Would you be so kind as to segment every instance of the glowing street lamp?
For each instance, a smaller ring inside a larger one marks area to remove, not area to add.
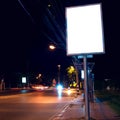
[[[39,74],[38,75],[37,77],[36,75],[36,79],[38,79],[43,75]]]
[[[49,44],[49,49],[52,50],[56,49],[55,45],[51,44],[50,46]]]

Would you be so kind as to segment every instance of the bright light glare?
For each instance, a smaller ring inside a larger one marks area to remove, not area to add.
[[[45,87],[41,85],[35,85],[37,86],[32,86],[33,89],[40,90],[44,90]]]
[[[49,47],[52,51],[53,50],[56,48],[54,45],[50,45]]]
[[[66,9],[67,27],[67,53],[68,55],[81,54],[98,53],[102,53],[104,52],[103,39],[102,27],[101,10],[101,4],[93,4],[95,5],[91,5],[76,7],[67,7]]]
[[[58,98],[61,98],[62,96],[62,89],[63,89],[62,85],[58,85],[57,87],[58,93]]]
[[[71,90],[69,88],[67,92],[69,96],[71,94]]]
[[[81,78],[84,79],[84,70],[81,70]]]
[[[58,85],[57,88],[58,91],[62,91],[63,88],[62,85]]]

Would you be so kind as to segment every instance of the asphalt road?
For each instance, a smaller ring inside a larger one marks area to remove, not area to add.
[[[0,98],[0,120],[52,120],[53,117],[57,114],[70,102],[73,97],[71,97],[64,93],[62,96],[63,97],[58,97],[57,91],[55,89],[53,90],[48,89],[48,90],[39,91],[35,91],[30,93],[20,94],[10,95],[4,96]]]

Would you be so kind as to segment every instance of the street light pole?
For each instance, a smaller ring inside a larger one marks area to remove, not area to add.
[[[61,65],[58,65],[58,84],[60,84],[60,69]]]
[[[87,57],[85,54],[83,59],[84,61],[84,83],[85,97],[85,111],[86,115],[85,116],[85,120],[90,120],[90,114],[89,101],[89,96],[88,98],[89,94],[88,81],[88,77],[87,64]]]

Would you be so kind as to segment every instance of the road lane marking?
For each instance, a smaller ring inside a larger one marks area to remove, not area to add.
[[[66,109],[67,106],[68,108],[69,104],[70,103],[66,103],[61,109],[57,111],[54,115],[49,118],[49,120],[58,120],[58,118],[61,118],[63,114],[62,111]]]

